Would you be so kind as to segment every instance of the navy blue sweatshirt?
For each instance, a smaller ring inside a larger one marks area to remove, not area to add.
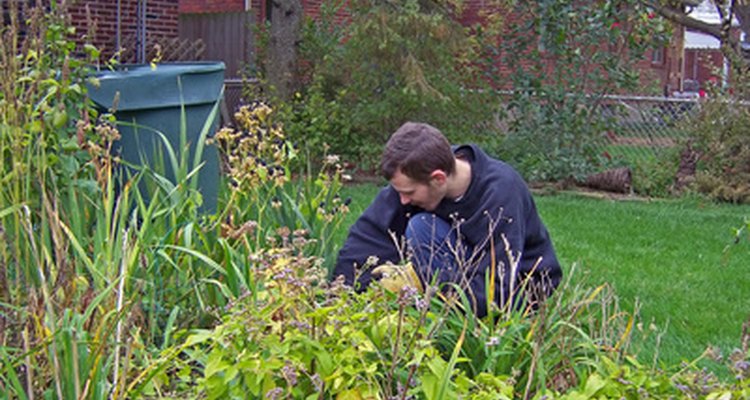
[[[486,315],[485,273],[492,264],[495,268],[495,300],[500,307],[509,301],[529,300],[516,291],[526,279],[538,294],[548,295],[559,285],[562,272],[547,230],[540,218],[530,192],[525,182],[511,166],[490,157],[474,144],[454,148],[455,155],[471,163],[471,184],[460,200],[443,199],[433,213],[447,221],[454,221],[461,236],[461,241],[473,250],[471,259],[465,263],[461,279],[469,285],[463,289],[474,302],[474,311],[481,316]],[[401,204],[399,195],[390,185],[382,189],[371,204],[350,229],[348,238],[340,251],[332,278],[344,275],[346,284],[354,285],[355,269],[364,265],[369,256],[376,256],[379,264],[386,261],[399,262],[400,256],[394,237],[401,242],[410,215],[423,211],[417,207]],[[358,277],[357,290],[364,290],[372,280],[370,267]],[[514,272],[502,236],[508,240],[510,253],[519,259]],[[494,246],[494,260],[490,253]]]

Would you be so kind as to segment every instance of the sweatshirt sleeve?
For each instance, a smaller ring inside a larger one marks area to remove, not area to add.
[[[343,274],[346,284],[354,286],[357,277],[357,290],[364,290],[370,283],[372,279],[370,268],[358,271],[367,261],[372,256],[377,257],[379,264],[386,261],[397,262],[401,259],[392,235],[392,231],[399,237],[404,233],[406,223],[405,210],[399,201],[397,192],[389,186],[382,189],[370,205],[351,227],[347,238],[339,253],[333,273],[332,280]]]

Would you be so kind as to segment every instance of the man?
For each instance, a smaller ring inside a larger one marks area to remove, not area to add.
[[[361,290],[367,287],[373,278],[373,265],[367,265],[367,260],[375,256],[378,264],[398,262],[407,257],[424,285],[454,283],[460,287],[472,302],[473,311],[480,316],[486,315],[488,302],[495,302],[499,307],[528,305],[551,293],[559,284],[562,274],[550,237],[538,214],[532,197],[524,181],[512,167],[490,157],[475,145],[465,145],[452,148],[440,131],[428,124],[407,122],[394,133],[386,144],[381,161],[381,173],[391,184],[383,189],[351,228],[347,239],[339,254],[333,277],[344,276],[345,282]],[[491,281],[494,289],[488,300],[485,282]]]

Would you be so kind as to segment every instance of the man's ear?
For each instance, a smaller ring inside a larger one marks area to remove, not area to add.
[[[440,185],[444,184],[447,180],[447,176],[445,172],[439,169],[434,171],[430,174],[430,183],[434,182],[436,184]]]

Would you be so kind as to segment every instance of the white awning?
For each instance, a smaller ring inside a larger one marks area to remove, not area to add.
[[[713,36],[698,32],[685,30],[685,34],[684,49],[720,49],[720,41]]]

